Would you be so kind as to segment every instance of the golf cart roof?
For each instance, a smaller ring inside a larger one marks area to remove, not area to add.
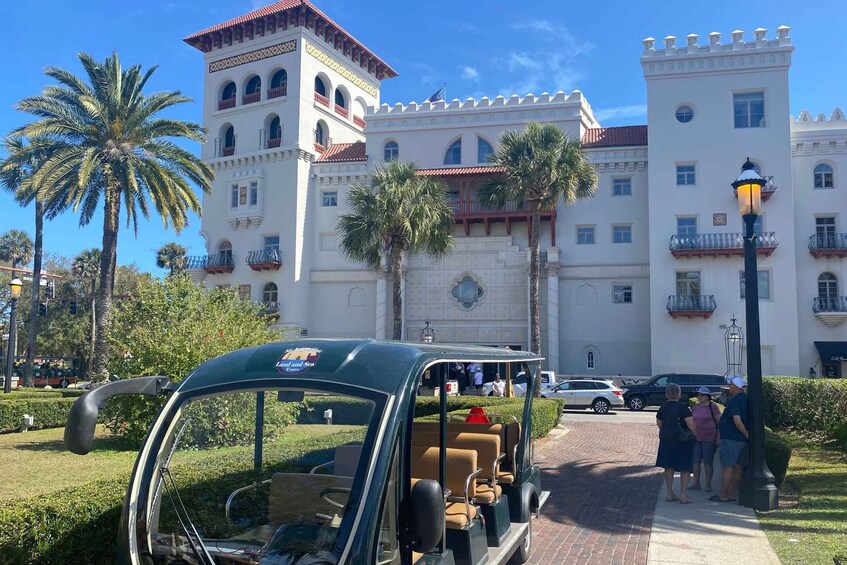
[[[370,339],[347,340],[337,339],[299,339],[288,341],[280,341],[235,351],[203,363],[179,384],[178,392],[191,392],[201,389],[226,385],[245,386],[269,384],[272,379],[277,387],[281,378],[301,382],[313,380],[317,383],[333,382],[363,387],[389,394],[395,394],[409,386],[427,366],[434,362],[445,361],[507,363],[541,361],[541,357],[530,352],[480,346],[455,346],[437,343],[426,344],[413,342],[381,341]]]

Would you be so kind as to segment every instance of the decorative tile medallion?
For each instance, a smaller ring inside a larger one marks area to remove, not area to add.
[[[713,226],[727,226],[727,213],[713,213]]]
[[[305,51],[332,70],[338,73],[344,78],[371,95],[376,97],[377,93],[376,88],[333,58],[309,42],[305,42]]]
[[[275,56],[297,51],[297,43],[296,38],[292,40],[223,59],[209,63],[209,72],[212,73],[232,68],[241,65],[254,62]]]

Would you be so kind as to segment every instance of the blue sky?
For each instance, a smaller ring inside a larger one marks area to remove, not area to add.
[[[403,0],[314,0],[315,4],[395,68],[401,76],[383,82],[382,101],[389,103],[423,100],[446,82],[448,99],[519,93],[580,89],[586,95],[603,126],[645,123],[645,88],[639,62],[642,38],[676,35],[682,44],[687,33],[698,33],[704,43],[709,32],[720,31],[728,41],[731,30],[746,30],[750,39],[754,28],[767,27],[771,38],[777,25],[790,25],[796,50],[791,75],[791,111],[796,116],[802,109],[829,114],[837,105],[847,110],[847,73],[843,73],[845,47],[838,31],[847,14],[847,2],[808,0],[801,4],[785,0],[676,2],[618,0],[564,3],[560,0],[416,2]],[[42,69],[50,64],[81,73],[75,54],[85,50],[100,60],[116,49],[125,64],[160,65],[150,85],[154,90],[179,90],[198,101],[202,98],[202,54],[180,41],[186,35],[270,3],[254,0],[158,0],[132,3],[107,0],[32,0],[5,4],[3,21],[7,55],[0,59],[0,132],[5,133],[28,119],[13,109],[16,101],[39,92],[48,82]],[[193,217],[181,235],[165,229],[157,217],[140,223],[137,239],[130,229],[121,229],[118,251],[118,264],[137,263],[140,268],[157,273],[153,253],[164,242],[179,241],[193,254],[204,253],[198,218]],[[97,216],[89,227],[79,228],[77,215],[68,213],[45,226],[45,250],[71,256],[88,247],[100,247],[102,220]],[[7,193],[0,194],[0,232],[13,227],[32,232],[33,209],[20,209]],[[201,105],[192,103],[172,112],[175,117],[201,121]]]

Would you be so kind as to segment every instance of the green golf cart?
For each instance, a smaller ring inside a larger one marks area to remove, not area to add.
[[[522,563],[530,558],[532,522],[549,495],[541,489],[540,471],[532,462],[531,418],[532,396],[526,395],[522,411],[504,409],[497,415],[497,405],[461,412],[448,410],[446,397],[418,397],[423,376],[445,385],[452,362],[493,363],[516,374],[523,369],[529,376],[529,390],[538,374],[540,358],[531,353],[503,349],[363,340],[311,340],[278,342],[236,351],[206,362],[177,384],[164,377],[140,377],[112,382],[87,392],[74,403],[65,428],[65,443],[72,453],[89,453],[99,412],[111,396],[133,394],[160,397],[162,406],[141,447],[128,488],[119,529],[116,556],[118,563],[228,565],[376,564],[380,565]]]

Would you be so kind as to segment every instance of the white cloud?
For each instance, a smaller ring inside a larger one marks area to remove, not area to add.
[[[642,104],[643,105],[627,105],[609,108],[601,109],[594,111],[595,118],[599,121],[612,120],[624,118],[628,118],[646,116],[647,110],[647,106]]]
[[[478,70],[474,67],[468,66],[464,66],[462,70],[462,77],[466,80],[473,81],[475,82],[479,80],[480,76]]]

